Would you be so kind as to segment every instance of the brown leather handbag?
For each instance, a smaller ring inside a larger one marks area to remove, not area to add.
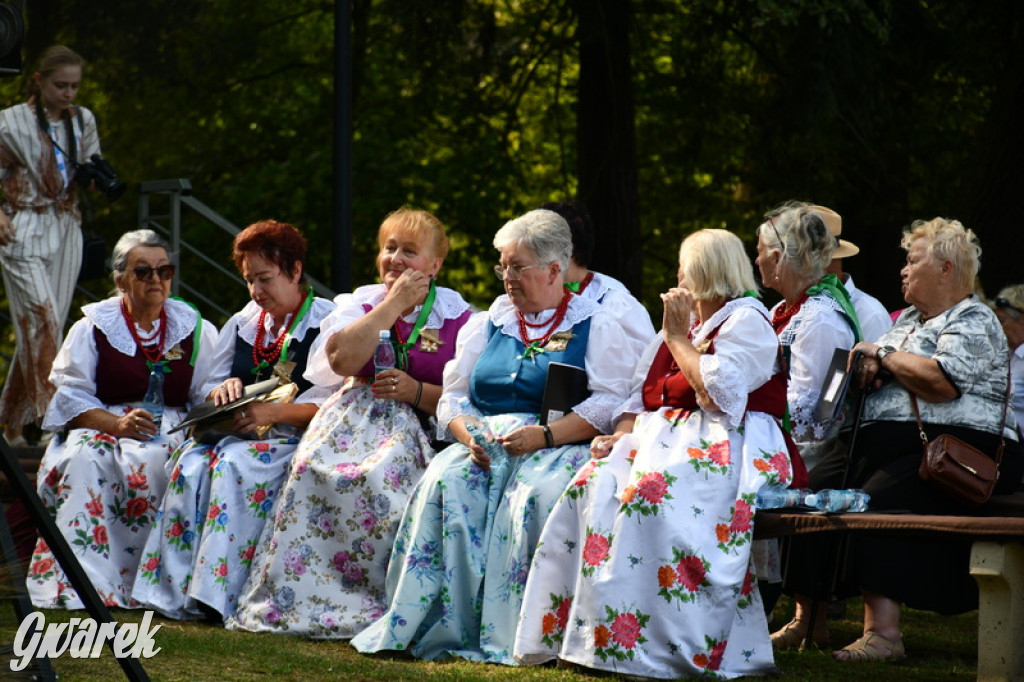
[[[1003,432],[1005,426],[1010,377],[1008,376],[1008,391],[1004,399],[1000,443],[994,459],[965,442],[951,435],[943,434],[929,442],[924,430],[915,394],[910,394],[924,450],[918,472],[920,478],[927,484],[963,506],[970,508],[977,507],[989,501],[999,476],[999,469],[1005,445],[1005,436]]]

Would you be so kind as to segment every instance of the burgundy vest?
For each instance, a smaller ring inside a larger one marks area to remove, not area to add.
[[[654,411],[663,406],[693,410],[698,409],[696,393],[675,361],[666,343],[663,340],[656,354],[642,388],[643,403],[646,410]],[[785,372],[777,372],[766,382],[748,394],[746,410],[768,413],[778,420],[784,419],[787,401],[787,380]],[[807,471],[799,452],[789,433],[782,429],[793,471],[793,480],[790,485],[795,488],[807,486]],[[707,353],[714,354],[714,339],[722,325],[720,324],[706,337],[710,344]]]
[[[112,347],[107,338],[99,328],[94,328],[94,335],[98,356],[95,381],[97,398],[106,405],[114,405],[142,401],[147,390],[150,371],[141,348],[137,345],[135,356],[130,357]],[[165,370],[164,391],[165,405],[172,407],[184,407],[188,400],[193,373],[193,368],[190,364],[194,343],[194,335],[190,335],[178,344],[182,350],[181,357],[167,362]]]

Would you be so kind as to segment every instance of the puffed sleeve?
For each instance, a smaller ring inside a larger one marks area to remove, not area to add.
[[[203,397],[200,402],[205,401],[211,392],[224,381],[229,378],[233,360],[239,324],[241,317],[237,312],[225,324],[218,334],[214,335],[212,347],[203,349],[207,351],[203,360],[203,367],[201,373],[198,360],[193,376],[193,383],[198,379],[203,382],[196,388]],[[204,321],[204,337],[206,324]]]
[[[593,315],[585,358],[588,386],[592,394],[572,410],[602,433],[611,433],[618,410],[628,396],[639,358],[622,326],[603,310]]]
[[[199,342],[199,347],[194,368],[189,393],[190,406],[204,402],[209,393],[218,382],[214,382],[213,378],[216,367],[216,352],[220,336],[215,325],[204,319],[201,328]]]
[[[91,320],[82,317],[72,326],[52,365],[49,380],[57,389],[49,405],[43,421],[42,430],[56,431],[61,429],[76,416],[92,409],[105,409],[104,405],[96,396],[95,372],[99,360],[93,332],[95,328]]]
[[[81,132],[81,152],[80,161],[88,161],[95,154],[102,154],[101,150],[97,124],[94,114],[88,109],[84,108],[80,108],[82,115],[84,129]]]
[[[656,333],[647,309],[626,290],[610,289],[601,301],[602,308],[612,316],[622,327],[633,348],[634,355],[639,356]]]
[[[327,386],[335,386],[345,378],[335,372],[329,363],[326,350],[326,345],[331,336],[362,317],[366,314],[361,300],[351,293],[337,295],[334,300],[335,309],[320,322],[320,333],[312,345],[308,355],[307,365],[303,377],[314,385]]]
[[[746,410],[748,394],[769,380],[774,372],[775,361],[778,356],[778,339],[770,324],[759,311],[748,308],[739,308],[731,314],[722,325],[714,339],[714,353],[702,355],[699,364],[702,379],[710,397],[728,418],[732,427],[739,425]]]
[[[438,427],[438,438],[445,440],[450,439],[448,424],[455,418],[465,413],[459,402],[461,398],[470,398],[469,380],[477,361],[487,346],[488,338],[487,332],[490,314],[486,311],[473,314],[460,331],[457,338],[454,357],[445,366],[442,383],[442,394],[439,400],[436,412]],[[478,417],[481,413],[471,406],[470,411]]]
[[[793,424],[793,438],[798,442],[825,439],[833,425],[831,422],[819,422],[814,419],[814,412],[820,397],[821,388],[835,349],[850,349],[854,341],[853,333],[843,317],[837,312],[829,310],[817,316],[810,325],[795,337],[790,347],[787,397]]]

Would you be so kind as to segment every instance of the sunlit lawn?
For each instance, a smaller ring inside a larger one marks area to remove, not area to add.
[[[153,623],[163,625],[154,638],[162,650],[153,658],[141,662],[152,680],[181,681],[216,680],[250,680],[258,675],[277,680],[343,679],[348,680],[574,680],[589,676],[584,673],[547,667],[518,669],[460,661],[422,662],[403,655],[370,657],[358,654],[345,642],[313,641],[286,636],[230,632],[212,624],[173,621],[157,617]],[[777,679],[818,681],[841,680],[972,680],[976,677],[977,615],[973,613],[953,618],[910,610],[905,614],[904,635],[909,661],[897,666],[881,664],[840,664],[823,652],[779,652],[775,658],[782,673]],[[59,658],[52,662],[62,681],[126,679],[107,648],[99,659]],[[860,635],[859,601],[850,601],[847,619],[831,622],[833,642],[843,646]],[[0,615],[0,643],[12,643],[17,627],[12,608],[5,604]],[[49,622],[87,616],[84,612],[46,611]],[[786,622],[792,610],[786,599],[776,610],[776,623]],[[116,611],[115,618],[139,623],[143,614],[139,611]],[[0,679],[10,672],[6,661],[0,661]]]

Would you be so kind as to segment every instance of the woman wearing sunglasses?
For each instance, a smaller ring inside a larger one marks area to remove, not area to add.
[[[170,261],[166,242],[150,230],[136,230],[120,237],[112,254],[113,279],[119,294],[82,308],[83,318],[73,325],[54,362],[50,377],[56,392],[46,412],[42,428],[55,432],[41,463],[36,488],[101,597],[109,606],[135,607],[131,597],[132,581],[167,482],[165,464],[181,438],[166,433],[185,417],[187,407],[202,400],[212,386],[208,381],[217,332],[189,304],[168,298],[175,267]],[[27,583],[33,603],[41,608],[82,608],[82,603],[41,538],[35,549]],[[140,407],[153,374],[164,374],[164,410],[159,427],[150,411]]]
[[[277,376],[280,383],[294,382],[299,394],[293,400],[248,402],[230,411],[233,421],[225,430],[233,434],[192,437],[177,450],[167,491],[162,500],[158,525],[146,543],[135,579],[133,598],[173,618],[221,617],[233,612],[239,590],[247,577],[255,548],[299,439],[322,402],[332,394],[332,387],[315,386],[303,377],[311,347],[319,336],[321,322],[334,307],[331,301],[316,296],[304,277],[305,237],[291,224],[269,220],[252,224],[235,236],[232,258],[246,282],[251,301],[225,324],[219,335],[212,373],[216,385],[208,396],[218,405],[229,405],[243,396],[244,387]]]

